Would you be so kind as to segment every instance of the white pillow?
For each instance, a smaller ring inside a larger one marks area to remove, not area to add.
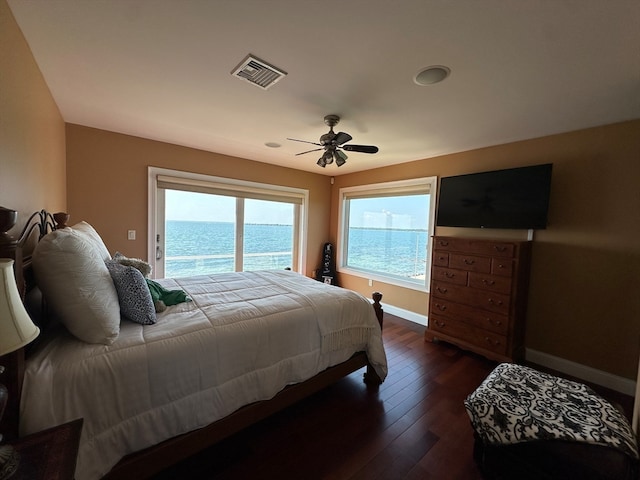
[[[98,246],[87,237],[86,226],[77,230],[69,227],[52,232],[44,237],[37,245],[33,254],[33,265],[37,282],[48,304],[71,333],[79,339],[88,343],[111,344],[118,337],[120,326],[120,309],[116,290],[103,258],[97,256]]]
[[[70,227],[75,231],[78,232],[81,236],[91,243],[97,250],[99,254],[103,261],[111,260],[111,256],[107,248],[102,239],[95,229],[88,223],[84,221],[82,221]]]

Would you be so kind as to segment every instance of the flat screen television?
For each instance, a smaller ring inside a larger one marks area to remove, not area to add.
[[[552,168],[551,163],[531,166],[469,174],[441,178],[440,182],[436,226],[478,228],[515,229],[546,229]]]

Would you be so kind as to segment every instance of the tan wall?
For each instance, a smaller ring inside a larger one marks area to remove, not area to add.
[[[326,177],[74,125],[66,125],[66,180],[65,175],[65,127],[59,112],[5,0],[0,0],[0,183],[0,205],[19,210],[23,222],[26,215],[41,208],[70,211],[73,221],[84,219],[96,225],[110,249],[142,257],[146,256],[146,235],[140,234],[135,242],[126,240],[127,229],[147,232],[147,165],[257,181],[270,182],[309,189],[311,206],[307,269],[311,272],[319,263],[322,243],[337,240],[337,200],[340,187],[434,175],[442,176],[548,162],[554,163],[549,229],[535,233],[527,327],[527,347],[629,378],[635,378],[640,337],[640,213],[640,120],[477,150],[337,177],[332,190]],[[427,315],[428,295],[375,282],[374,288],[383,291],[385,303]],[[523,232],[471,231],[460,229],[441,229],[436,233],[524,237]],[[342,274],[342,285],[368,295],[372,289],[362,280]]]
[[[67,134],[68,210],[71,215],[71,224],[85,219],[99,231],[111,252],[119,251],[129,256],[147,258],[147,186],[148,166],[173,169],[230,178],[308,189],[309,193],[309,224],[306,268],[309,276],[320,263],[321,251],[329,227],[331,187],[329,177],[247,160],[81,126],[67,124]],[[127,229],[138,231],[137,239],[133,241],[127,240]]]
[[[337,238],[337,201],[340,187],[434,175],[443,176],[544,163],[554,163],[548,229],[535,231],[526,336],[526,347],[635,380],[640,339],[640,162],[640,120],[629,122],[423,160],[344,176],[336,177],[332,200],[331,241]],[[384,293],[383,302],[426,315],[429,295],[376,282],[373,287]],[[526,239],[526,232],[490,230],[441,228],[435,231],[440,234]],[[348,275],[340,275],[342,285],[368,295],[371,289],[365,281]]]
[[[10,232],[16,235],[30,214],[44,208],[53,212],[66,209],[65,134],[63,120],[28,46],[5,0],[0,0],[0,206],[19,211],[18,225]]]

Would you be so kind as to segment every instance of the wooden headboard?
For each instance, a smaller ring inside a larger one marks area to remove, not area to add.
[[[18,288],[23,298],[28,290],[33,284],[30,271],[31,254],[35,245],[43,236],[52,231],[67,226],[69,215],[63,212],[52,214],[44,210],[33,213],[29,218],[18,236],[12,236],[9,232],[15,225],[17,218],[17,212],[0,206],[0,258],[10,258],[14,260],[14,269]]]
[[[36,244],[43,236],[52,231],[67,226],[69,215],[63,212],[52,214],[44,210],[32,214],[29,218],[18,236],[13,236],[8,232],[15,226],[17,219],[17,212],[8,208],[0,207],[0,258],[9,258],[14,260],[14,272],[18,289],[24,301],[35,286],[35,280],[31,265],[31,255]],[[8,387],[9,395],[5,413],[0,424],[0,432],[6,440],[18,437],[19,408],[25,361],[25,348],[0,357],[0,365],[5,366],[5,372],[0,379],[0,381]],[[31,310],[27,304],[27,310]]]

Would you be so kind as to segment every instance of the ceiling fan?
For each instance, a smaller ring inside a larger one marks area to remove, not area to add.
[[[335,160],[337,167],[344,165],[348,157],[342,150],[349,151],[372,154],[378,152],[378,147],[370,145],[342,145],[352,139],[351,135],[344,132],[335,133],[332,128],[339,123],[340,119],[339,115],[326,115],[323,122],[330,127],[330,131],[320,137],[319,143],[290,138],[286,138],[289,140],[312,144],[321,147],[296,154],[300,155],[316,151],[325,150],[316,165],[324,168]]]

